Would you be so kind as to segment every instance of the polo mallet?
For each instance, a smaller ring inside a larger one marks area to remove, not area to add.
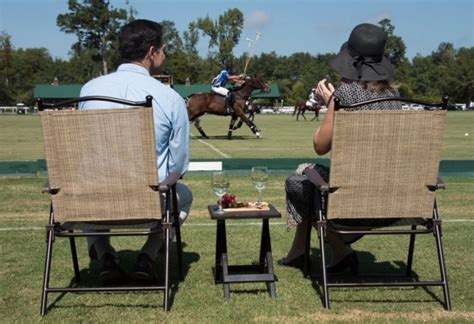
[[[246,75],[246,71],[249,63],[253,54],[253,51],[255,48],[256,43],[260,37],[261,35],[262,37],[263,33],[257,31],[255,40],[249,39],[251,38],[246,38],[246,39],[248,42],[249,51],[248,52],[248,56],[245,64],[244,71],[244,75]]]

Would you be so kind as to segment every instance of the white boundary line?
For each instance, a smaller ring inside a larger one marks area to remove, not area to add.
[[[230,158],[232,157],[224,153],[211,144],[201,139],[198,139],[199,142],[205,145],[206,145],[219,154],[225,158]],[[195,135],[191,133],[192,136],[196,136]]]
[[[46,228],[44,227],[8,227],[0,228],[0,232],[11,231],[16,231],[39,230],[43,230]],[[262,222],[247,222],[243,223],[230,223],[225,226],[233,226],[237,227],[242,226],[261,226]],[[189,223],[181,226],[188,227],[216,227],[215,223]],[[442,220],[443,223],[473,223],[474,219],[453,219],[451,220]],[[269,225],[274,226],[286,225],[286,222],[270,222]]]

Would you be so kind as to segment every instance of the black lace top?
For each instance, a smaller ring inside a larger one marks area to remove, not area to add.
[[[387,89],[382,92],[378,93],[367,89],[364,89],[363,85],[358,82],[351,82],[349,83],[343,83],[336,89],[334,94],[335,98],[339,99],[341,104],[352,104],[360,102],[374,99],[390,97],[399,96],[398,90],[391,90]],[[401,102],[397,101],[384,101],[373,104],[363,106],[352,109],[355,110],[360,110],[383,109],[401,109]]]

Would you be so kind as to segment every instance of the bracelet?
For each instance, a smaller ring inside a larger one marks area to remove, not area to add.
[[[328,107],[331,100],[333,99],[335,92],[333,92],[328,99],[327,104],[326,102],[326,107]]]

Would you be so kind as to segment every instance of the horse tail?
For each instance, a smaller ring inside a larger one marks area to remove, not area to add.
[[[295,104],[294,110],[292,116],[294,116],[298,108],[298,104],[299,103]]]

